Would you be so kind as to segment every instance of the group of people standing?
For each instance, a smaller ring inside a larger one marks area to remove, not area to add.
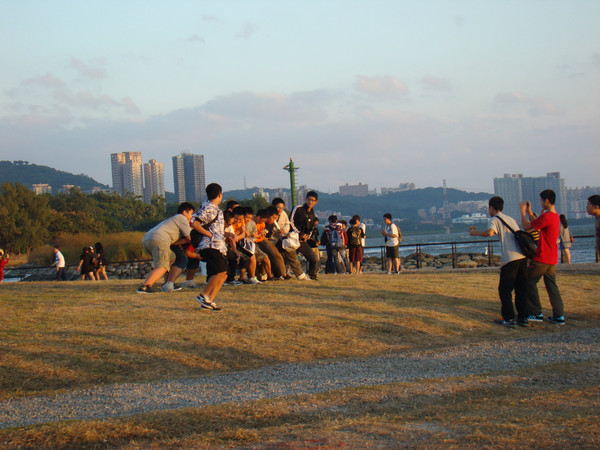
[[[106,272],[106,267],[107,261],[102,243],[97,242],[94,247],[91,246],[83,248],[76,271],[81,273],[81,279],[98,280],[108,280]],[[56,267],[56,281],[66,281],[66,265],[64,256],[60,250],[59,244],[53,247],[54,257],[54,261],[51,266]]]
[[[561,238],[561,220],[555,209],[556,193],[549,189],[540,192],[540,205],[542,210],[539,216],[534,213],[530,202],[520,202],[520,220],[524,231],[536,231],[539,235],[535,255],[529,260],[518,242],[515,233],[519,228],[516,220],[503,213],[504,200],[497,195],[489,200],[488,212],[492,218],[490,228],[479,232],[471,226],[470,236],[490,237],[496,234],[500,240],[502,253],[501,260],[500,280],[498,290],[501,303],[501,318],[494,321],[500,325],[512,327],[516,325],[526,326],[531,322],[544,322],[537,284],[543,278],[552,309],[552,315],[547,318],[548,322],[560,325],[565,325],[564,306],[560,291],[556,283],[556,266],[558,259],[559,242],[570,243],[570,238],[565,235]],[[596,218],[596,252],[600,250],[600,196],[596,195],[588,199],[587,212]],[[514,307],[512,295],[514,290]],[[564,222],[562,228],[566,228]]]

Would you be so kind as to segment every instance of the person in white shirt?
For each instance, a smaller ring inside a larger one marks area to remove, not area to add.
[[[399,247],[402,237],[400,229],[392,221],[392,217],[390,213],[386,213],[384,216],[384,230],[382,230],[382,235],[384,236],[386,249],[386,254],[388,270],[385,274],[393,274],[392,270],[399,274],[400,270]]]
[[[501,303],[501,311],[502,319],[496,319],[495,323],[506,326],[514,327],[515,323],[521,326],[527,326],[528,322],[527,295],[527,259],[521,251],[512,231],[507,226],[516,231],[520,229],[517,223],[513,218],[502,213],[504,201],[500,196],[494,196],[489,201],[488,213],[492,218],[489,229],[482,231],[477,231],[473,225],[470,230],[470,236],[490,237],[496,234],[500,240],[502,253],[501,260],[500,280],[498,290]],[[512,291],[515,290],[515,304],[517,312],[517,316],[515,321],[515,311],[513,307]]]
[[[53,249],[55,256],[55,260],[52,266],[56,266],[56,281],[66,281],[65,259],[62,253],[61,253],[58,244]]]

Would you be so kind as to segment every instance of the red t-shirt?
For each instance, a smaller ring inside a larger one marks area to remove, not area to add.
[[[540,231],[540,238],[537,245],[537,254],[533,259],[541,263],[553,265],[557,264],[558,260],[558,247],[557,243],[559,235],[560,225],[559,214],[552,212],[544,212],[537,218],[530,222],[533,228]]]

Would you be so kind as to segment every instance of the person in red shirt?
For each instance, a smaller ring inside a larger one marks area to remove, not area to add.
[[[5,253],[1,248],[0,251],[0,282],[2,282],[4,278],[4,269],[5,265],[9,262],[9,257],[8,253]]]
[[[542,277],[549,297],[553,312],[552,316],[548,318],[549,322],[561,325],[565,324],[564,313],[564,307],[561,295],[556,283],[556,277],[555,266],[558,261],[558,247],[557,243],[559,234],[560,222],[559,216],[556,211],[555,205],[556,193],[550,189],[540,192],[541,205],[544,210],[540,216],[530,221],[534,215],[529,202],[520,202],[521,218],[523,228],[527,230],[532,228],[540,231],[540,237],[537,246],[537,253],[528,267],[527,303],[529,313],[528,322],[543,322],[543,317],[537,284]]]

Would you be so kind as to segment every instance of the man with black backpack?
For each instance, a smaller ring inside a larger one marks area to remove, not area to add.
[[[514,231],[518,230],[519,226],[513,218],[502,213],[504,201],[500,196],[494,196],[489,201],[488,213],[492,218],[489,229],[482,231],[477,231],[473,225],[470,229],[470,236],[489,237],[497,235],[500,241],[502,254],[501,259],[500,279],[498,290],[501,303],[501,311],[502,319],[496,319],[495,323],[505,326],[514,327],[516,323],[521,326],[527,326],[528,322],[527,295],[527,259],[521,250],[515,238]],[[515,293],[515,304],[517,312],[517,316],[515,321],[515,311],[513,307],[512,294],[513,289]]]

